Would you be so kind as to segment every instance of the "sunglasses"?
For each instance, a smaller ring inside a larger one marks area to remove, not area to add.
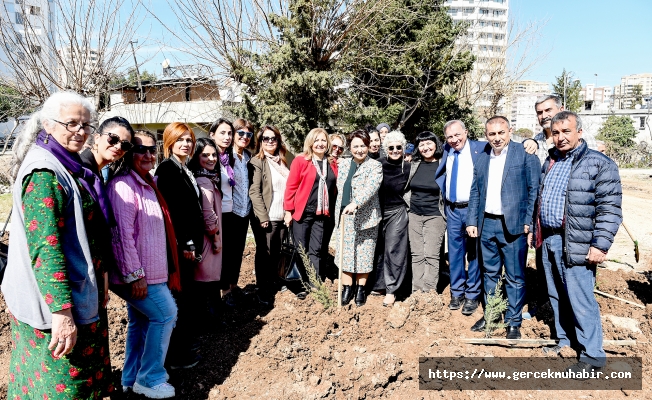
[[[388,150],[390,151],[394,151],[394,150],[398,151],[402,151],[403,149],[402,145],[399,145],[395,146],[388,146]]]
[[[344,149],[344,147],[336,145],[332,145],[331,149],[333,153],[334,152],[337,151],[342,152]]]
[[[148,152],[152,155],[156,155],[157,151],[157,145],[151,146],[137,145],[133,147],[133,152],[137,154],[144,154]]]
[[[120,149],[123,151],[129,151],[133,146],[134,145],[130,142],[131,141],[121,140],[119,136],[113,133],[108,132],[104,132],[100,135],[107,135],[108,137],[107,141],[110,146],[114,146],[119,143],[120,143]]]
[[[262,138],[262,142],[264,143],[268,143],[272,144],[277,142],[277,138],[274,136],[263,136]]]
[[[239,136],[246,136],[246,138],[251,139],[253,137],[253,133],[251,132],[246,131],[242,130],[238,130],[237,132]]]

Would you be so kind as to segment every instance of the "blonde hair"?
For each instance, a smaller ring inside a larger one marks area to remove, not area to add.
[[[308,134],[305,139],[303,149],[303,155],[307,161],[313,158],[313,152],[312,148],[318,136],[322,133],[325,137],[327,142],[327,148],[326,153],[330,150],[331,145],[331,141],[328,134],[325,129],[321,128],[313,128]]]

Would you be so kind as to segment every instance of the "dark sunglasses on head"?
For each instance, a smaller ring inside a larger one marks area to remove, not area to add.
[[[238,130],[237,132],[240,137],[245,136],[249,139],[251,139],[254,133],[242,130]]]
[[[396,149],[398,151],[402,151],[403,149],[402,145],[399,145],[395,146],[388,146],[388,150],[390,151],[394,151]]]
[[[336,145],[332,145],[331,149],[333,152],[337,151],[342,152],[344,149],[344,147]]]
[[[137,145],[133,147],[133,152],[137,154],[144,154],[148,152],[152,155],[156,155],[157,151],[157,145],[151,146]]]
[[[123,151],[129,151],[133,146],[133,145],[130,141],[122,140],[121,140],[119,136],[113,133],[108,132],[104,132],[100,135],[107,135],[108,137],[107,141],[109,145],[114,146],[119,143],[120,143],[120,149]]]
[[[262,142],[267,143],[275,143],[277,142],[277,138],[274,136],[263,136],[262,138]]]

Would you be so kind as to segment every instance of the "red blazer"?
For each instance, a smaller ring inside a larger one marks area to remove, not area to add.
[[[284,195],[284,210],[291,213],[294,220],[299,221],[302,216],[316,178],[316,170],[311,160],[306,160],[303,154],[296,157],[293,161],[290,168],[290,172],[286,183],[286,187]],[[330,166],[337,177],[337,164],[335,159],[330,162]],[[337,199],[328,199],[334,201]]]

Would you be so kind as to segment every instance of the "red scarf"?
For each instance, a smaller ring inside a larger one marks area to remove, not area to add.
[[[161,208],[164,219],[168,248],[172,259],[172,265],[168,264],[168,271],[169,275],[168,286],[173,291],[181,292],[180,273],[177,244],[176,236],[167,204],[164,199],[152,177],[149,173],[145,174],[145,179],[155,192],[158,201]]]

